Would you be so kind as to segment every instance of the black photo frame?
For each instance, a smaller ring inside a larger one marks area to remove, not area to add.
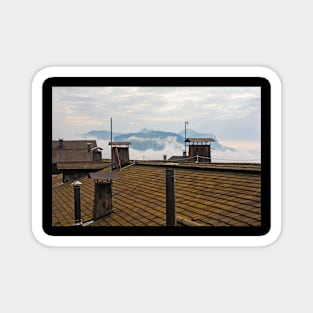
[[[72,77],[50,77],[45,80],[42,86],[42,158],[43,162],[42,167],[42,192],[43,196],[42,201],[42,227],[45,233],[50,236],[262,236],[268,233],[271,228],[271,83],[265,78],[259,77],[158,77]],[[52,199],[51,164],[52,148],[51,144],[52,140],[52,87],[99,87],[103,86],[116,87],[147,86],[160,87],[170,86],[181,87],[261,87],[261,227],[256,227],[252,226],[238,227],[170,227],[166,226],[154,227],[149,226],[121,227],[116,226],[104,227],[78,227],[52,226]]]

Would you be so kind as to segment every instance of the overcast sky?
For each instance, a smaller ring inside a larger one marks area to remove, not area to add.
[[[91,130],[110,130],[110,116],[113,120],[113,132],[135,132],[145,128],[158,130],[178,132],[184,129],[184,121],[189,121],[189,127],[199,132],[212,133],[220,140],[231,141],[249,141],[258,142],[260,138],[260,87],[254,87],[53,87],[53,139],[63,138],[67,139],[76,137]]]

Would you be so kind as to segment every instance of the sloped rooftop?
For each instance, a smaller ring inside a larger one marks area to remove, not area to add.
[[[87,162],[67,162],[61,163],[63,162],[58,163],[57,168],[60,170],[78,169],[78,170],[82,169],[98,170],[102,169],[106,167],[110,167],[110,162],[108,161],[102,161],[104,160],[97,162],[85,161]]]
[[[97,145],[96,140],[63,140],[62,143],[62,148],[59,147],[60,143],[60,141],[58,140],[52,140],[52,149],[55,150],[60,150],[58,149],[65,150],[84,150],[84,152],[87,148],[87,143],[89,143],[91,148],[95,148]]]
[[[175,190],[176,214],[180,217],[204,226],[261,226],[261,184],[260,165],[248,165],[238,164],[226,165],[214,164],[178,166],[171,164],[175,171]],[[113,213],[94,222],[89,226],[166,226],[165,177],[166,167],[159,162],[147,165],[143,164],[137,164],[115,172],[119,178],[113,181]],[[74,209],[73,186],[69,183],[62,184],[57,175],[52,178],[52,222],[54,226],[72,226],[74,219]],[[81,178],[81,209],[82,221],[86,222],[92,218],[92,213],[94,193],[94,180],[87,178]],[[101,171],[109,171],[108,168]]]
[[[64,140],[62,143],[62,147],[60,147],[60,142],[53,140],[52,143],[52,163],[73,162],[80,162],[89,161],[89,162],[93,161],[93,155],[92,151],[88,152],[88,143],[90,148],[91,149],[96,148],[97,146],[96,140]]]

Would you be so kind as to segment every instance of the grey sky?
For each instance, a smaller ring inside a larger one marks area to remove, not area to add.
[[[184,121],[189,121],[189,127],[199,132],[212,133],[216,135],[219,140],[249,141],[260,142],[260,87],[253,87],[53,87],[53,139],[63,138],[69,139],[92,130],[110,130],[110,117],[113,117],[113,131],[118,132],[135,132],[145,128],[168,131],[178,132],[184,129]]]

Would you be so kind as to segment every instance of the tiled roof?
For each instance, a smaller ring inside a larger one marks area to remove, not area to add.
[[[97,147],[97,145],[96,140],[63,140],[63,148],[59,148],[59,140],[53,140],[52,143],[52,149],[60,149],[67,150],[65,149],[76,150],[87,150],[87,143],[90,143],[90,147],[92,148]]]
[[[261,218],[261,183],[260,166],[256,166],[252,169],[242,169],[237,171],[223,170],[215,171],[209,168],[204,168],[190,164],[190,168],[175,166],[175,191],[176,213],[179,217],[203,226],[260,226]],[[166,222],[165,175],[166,167],[153,165],[147,166],[137,164],[116,172],[119,178],[113,181],[113,213],[94,222],[89,226],[163,226]],[[74,212],[73,186],[69,183],[62,184],[54,177],[52,181],[53,185],[52,207],[53,225],[69,226],[73,224]],[[94,193],[94,180],[87,178],[81,178],[81,203],[82,221],[86,222],[92,218],[92,213]]]

